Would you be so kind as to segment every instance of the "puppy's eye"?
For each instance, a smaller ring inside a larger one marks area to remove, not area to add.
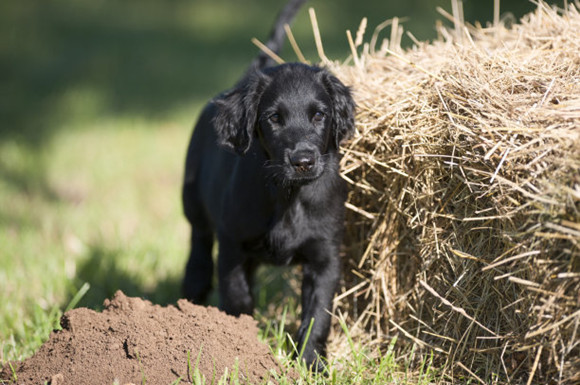
[[[272,123],[279,123],[281,119],[280,115],[276,113],[274,113],[268,117],[268,120]]]
[[[315,122],[318,123],[322,122],[325,118],[325,114],[323,112],[317,111],[314,115],[312,119],[314,123]]]

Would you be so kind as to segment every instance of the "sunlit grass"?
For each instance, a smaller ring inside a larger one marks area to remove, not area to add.
[[[442,374],[437,372],[431,365],[431,359],[420,361],[418,370],[410,370],[408,363],[415,360],[413,349],[407,357],[395,357],[394,348],[397,341],[396,337],[391,340],[385,351],[374,351],[360,343],[355,343],[351,337],[347,324],[340,317],[337,321],[348,340],[348,345],[343,352],[324,361],[327,371],[323,373],[315,372],[302,361],[295,358],[300,354],[287,327],[289,321],[293,322],[297,318],[296,307],[285,306],[278,318],[261,319],[262,329],[261,338],[271,346],[272,351],[282,364],[283,372],[275,376],[280,384],[321,384],[343,385],[358,384],[372,385],[379,384],[418,384],[425,385],[441,382]]]
[[[84,282],[92,282],[92,288],[80,304],[96,307],[119,287],[134,295],[148,294],[158,302],[170,302],[179,295],[178,286],[186,256],[188,241],[186,224],[181,213],[180,190],[184,156],[191,125],[198,106],[176,113],[175,119],[162,122],[133,118],[98,121],[90,125],[62,130],[37,153],[13,140],[0,143],[0,166],[6,174],[14,175],[14,179],[0,178],[0,201],[4,203],[0,216],[0,337],[2,347],[2,360],[17,359],[30,354],[47,336],[56,321],[57,310],[63,308]]]

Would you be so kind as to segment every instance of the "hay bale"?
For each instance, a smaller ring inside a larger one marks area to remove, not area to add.
[[[397,47],[402,33],[396,22],[389,40],[379,48],[376,43],[353,47],[355,65],[326,63],[346,83],[352,85],[358,106],[358,135],[344,147],[343,176],[351,185],[346,243],[348,260],[346,289],[337,298],[338,309],[349,319],[352,330],[382,346],[398,334],[401,355],[414,344],[423,355],[434,354],[434,367],[442,369],[451,380],[468,377],[480,382],[547,383],[580,383],[580,14],[571,4],[566,12],[552,9],[540,2],[536,11],[508,29],[500,24],[487,28],[468,26],[459,21],[453,30],[439,26],[440,39],[432,43],[421,43],[406,52]]]

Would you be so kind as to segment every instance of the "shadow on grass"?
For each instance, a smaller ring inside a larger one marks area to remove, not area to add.
[[[102,310],[104,300],[112,297],[117,290],[122,290],[127,296],[144,298],[156,304],[164,306],[176,303],[181,296],[181,275],[164,277],[160,279],[148,279],[147,275],[134,266],[128,269],[126,251],[96,247],[92,247],[83,261],[77,268],[76,279],[80,288],[85,282],[91,286],[78,303],[76,307],[85,307],[96,310]],[[254,288],[255,305],[258,313],[264,316],[273,316],[280,313],[284,305],[294,310],[300,301],[300,289],[301,272],[299,267],[281,267],[263,266],[258,269],[255,279]],[[206,305],[219,306],[219,301],[216,282]],[[64,309],[75,295],[76,291],[70,293],[68,299],[59,307]],[[134,256],[135,263],[139,263],[138,256]],[[150,266],[143,269],[149,270]]]
[[[240,36],[211,42],[204,34],[189,29],[179,18],[179,12],[193,12],[195,7],[184,1],[159,2],[145,0],[137,3],[104,1],[97,5],[87,2],[66,1],[51,3],[40,1],[23,2],[9,1],[0,5],[2,38],[0,54],[0,76],[6,95],[0,107],[3,123],[0,127],[0,138],[15,137],[31,145],[42,145],[53,134],[72,120],[119,115],[162,116],[177,104],[197,98],[205,98],[233,77],[231,64],[245,60],[249,54],[247,44],[240,44]]]
[[[92,247],[84,261],[78,268],[76,277],[79,283],[79,287],[86,282],[91,286],[77,306],[98,310],[102,310],[104,300],[112,297],[117,290],[122,290],[127,296],[144,298],[156,304],[162,305],[175,304],[180,294],[181,277],[168,276],[151,282],[142,271],[131,272],[125,267],[121,265],[121,259],[128,259],[122,255],[127,253],[125,252],[98,247]],[[62,307],[64,309],[76,293],[72,293]],[[137,259],[135,263],[140,263]]]

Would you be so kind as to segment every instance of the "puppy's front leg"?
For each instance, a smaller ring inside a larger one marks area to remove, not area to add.
[[[219,241],[218,266],[219,289],[220,299],[220,308],[227,313],[231,315],[237,316],[241,314],[253,314],[254,304],[251,292],[249,267],[250,262],[244,254],[240,245],[226,237],[220,236]]]
[[[310,248],[310,254],[303,268],[302,297],[302,319],[297,338],[299,343],[298,350],[303,352],[303,358],[309,366],[317,362],[317,356],[326,357],[326,342],[330,328],[330,313],[334,296],[337,289],[341,270],[338,248],[332,245],[325,244]],[[325,370],[323,364],[319,361],[315,369],[319,371]],[[308,330],[311,322],[313,322],[310,334],[307,339]]]

